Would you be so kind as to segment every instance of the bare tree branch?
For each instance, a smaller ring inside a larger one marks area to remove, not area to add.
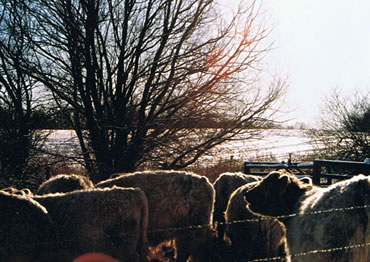
[[[154,162],[154,167],[181,168],[193,163],[203,154],[217,145],[253,128],[261,126],[272,118],[277,111],[275,105],[284,92],[286,84],[281,80],[271,84],[270,88],[264,90],[251,75],[269,48],[264,42],[269,30],[258,24],[259,6],[253,1],[241,5],[227,22],[218,12],[216,2],[211,0],[180,0],[176,1],[162,0],[137,1],[129,0],[105,0],[99,1],[87,0],[23,1],[29,22],[24,31],[33,48],[32,56],[22,61],[23,70],[50,90],[58,100],[62,101],[75,112],[74,125],[77,133],[82,134],[82,129],[87,131],[89,140],[80,139],[84,151],[91,150],[91,166],[96,166],[96,173],[91,175],[97,180],[105,178],[114,172],[123,172],[133,170],[148,161]],[[200,127],[218,127],[199,132]]]

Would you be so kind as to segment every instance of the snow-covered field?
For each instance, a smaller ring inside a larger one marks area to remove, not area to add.
[[[256,137],[252,139],[246,139],[241,136],[234,140],[223,144],[215,148],[201,158],[197,163],[205,166],[213,164],[221,160],[235,159],[236,160],[251,160],[274,157],[280,161],[285,161],[289,158],[289,154],[291,154],[292,158],[296,159],[303,155],[310,153],[313,149],[309,142],[309,138],[304,130],[294,129],[267,129],[269,130],[264,130]],[[46,146],[49,150],[53,150],[70,156],[76,154],[79,147],[78,145],[78,141],[73,130],[56,130],[51,132],[48,137]]]
[[[274,158],[279,161],[287,161],[290,154],[293,159],[298,159],[303,155],[310,153],[313,149],[308,136],[303,130],[293,129],[267,129],[269,130],[264,130],[256,137],[252,139],[245,139],[241,138],[237,140],[225,143],[212,150],[209,154],[202,157],[200,162],[206,164],[206,162],[210,163],[215,161],[224,159],[247,160],[249,161],[264,158],[267,160]]]

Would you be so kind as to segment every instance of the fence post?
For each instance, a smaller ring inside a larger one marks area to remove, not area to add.
[[[321,165],[319,161],[315,160],[313,162],[313,171],[312,176],[313,184],[318,185],[320,185],[321,169]]]
[[[250,173],[250,169],[251,168],[247,167],[248,162],[246,160],[244,163],[244,172],[245,174],[249,174]]]

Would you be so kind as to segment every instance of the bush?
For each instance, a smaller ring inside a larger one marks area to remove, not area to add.
[[[311,135],[313,143],[319,148],[321,147],[325,148],[321,152],[322,158],[343,160],[364,161],[370,154],[370,93],[364,94],[357,93],[351,97],[347,97],[341,96],[339,92],[335,92],[327,101],[320,121],[321,125],[320,129],[312,130]]]

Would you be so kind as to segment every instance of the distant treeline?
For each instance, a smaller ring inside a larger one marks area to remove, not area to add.
[[[30,129],[71,129],[72,126],[67,120],[64,113],[60,112],[49,112],[41,110],[33,110],[27,121],[27,124]],[[15,120],[14,114],[11,110],[7,110],[0,106],[0,128],[12,128],[16,124],[20,123],[15,123],[14,118]]]

